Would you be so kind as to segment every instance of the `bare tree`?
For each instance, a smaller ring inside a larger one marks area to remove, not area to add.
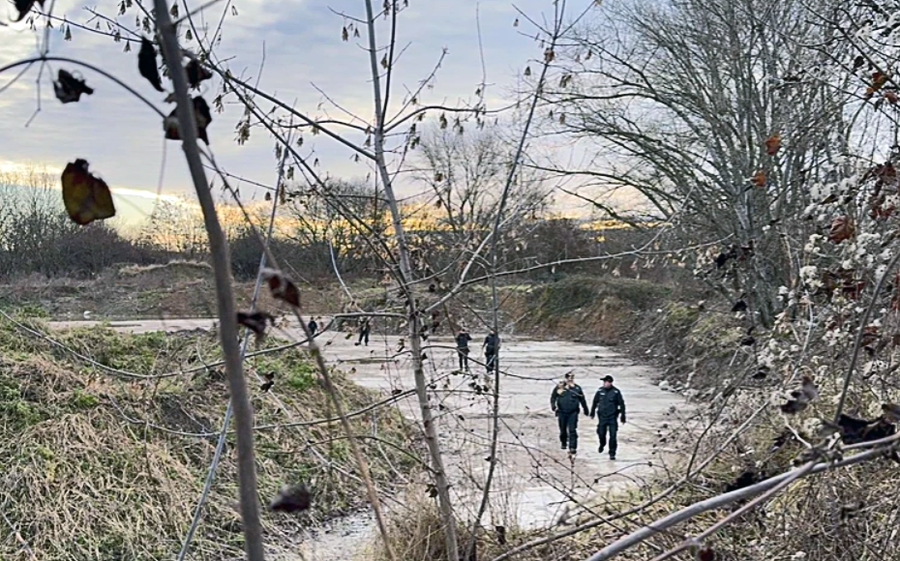
[[[637,191],[651,203],[661,218],[676,218],[684,236],[708,240],[729,239],[738,247],[752,248],[757,258],[739,272],[740,279],[726,289],[733,294],[745,291],[763,323],[771,325],[777,308],[770,289],[787,283],[788,259],[780,237],[803,234],[803,225],[790,220],[810,204],[810,185],[821,177],[820,164],[845,150],[848,124],[844,117],[846,79],[829,73],[825,57],[805,47],[804,43],[825,42],[830,32],[809,19],[806,6],[795,0],[715,0],[711,2],[689,1],[658,4],[635,3],[601,10],[601,20],[616,22],[611,28],[598,23],[570,35],[567,56],[560,58],[558,84],[546,93],[557,128],[594,143],[598,155],[588,169],[559,171],[584,175],[607,188]]]

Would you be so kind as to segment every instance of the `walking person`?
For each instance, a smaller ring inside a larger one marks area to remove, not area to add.
[[[485,357],[486,372],[490,374],[493,370],[495,365],[500,344],[500,340],[499,336],[494,329],[491,329],[488,335],[485,337],[483,345]]]
[[[462,326],[456,336],[456,341],[459,364],[459,371],[469,372],[468,357],[470,350],[468,345],[472,338],[468,331]]]
[[[363,317],[360,319],[359,330],[359,335],[358,340],[354,345],[359,346],[364,340],[365,346],[368,346],[370,329],[370,321],[368,317]]]
[[[613,386],[614,377],[607,375],[602,379],[603,384],[595,394],[590,413],[592,419],[597,416],[598,424],[597,431],[599,439],[599,453],[603,453],[607,443],[607,432],[609,437],[609,460],[616,460],[618,423],[619,419],[622,424],[626,423],[625,403],[620,390]]]
[[[315,336],[318,329],[318,325],[314,318],[311,318],[307,326],[310,332],[311,336]]]
[[[574,382],[574,374],[570,372],[565,374],[564,380],[559,382],[551,393],[550,402],[551,408],[558,418],[559,434],[562,449],[568,448],[570,456],[576,455],[578,442],[577,425],[580,408],[587,416],[588,410],[585,397],[582,388]]]

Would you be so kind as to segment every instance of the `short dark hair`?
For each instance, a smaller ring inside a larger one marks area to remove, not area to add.
[[[569,379],[573,378],[574,374],[573,372],[567,372],[566,374],[565,372],[564,378]]]

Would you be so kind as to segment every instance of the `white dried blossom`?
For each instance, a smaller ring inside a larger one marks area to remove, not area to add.
[[[818,268],[812,265],[808,265],[801,268],[800,271],[801,278],[806,282],[810,282],[818,277]]]

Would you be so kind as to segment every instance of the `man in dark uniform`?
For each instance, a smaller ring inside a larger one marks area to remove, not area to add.
[[[607,375],[602,380],[604,385],[598,389],[594,397],[590,413],[592,420],[596,414],[598,420],[599,452],[603,453],[607,440],[607,430],[609,434],[609,454],[610,460],[616,460],[617,444],[617,433],[618,427],[617,418],[622,424],[626,424],[625,404],[621,392],[613,386],[613,376]]]
[[[366,346],[368,346],[370,330],[371,329],[369,317],[362,317],[359,321],[359,334],[358,341],[354,344],[358,346],[364,341]]]
[[[468,357],[470,350],[468,345],[472,338],[466,329],[461,327],[456,337],[456,341],[459,361],[459,370],[469,372]]]
[[[491,373],[494,369],[498,351],[499,351],[500,341],[499,335],[497,334],[495,330],[491,329],[489,334],[485,337],[483,345],[485,357],[486,372]]]
[[[311,318],[307,326],[312,336],[315,336],[318,328],[318,325],[314,318]]]
[[[552,393],[550,399],[551,409],[557,414],[560,433],[559,434],[562,449],[568,448],[571,455],[576,455],[578,438],[577,431],[577,424],[580,407],[587,416],[588,411],[583,389],[574,382],[574,373],[565,373],[565,379],[557,384]]]

